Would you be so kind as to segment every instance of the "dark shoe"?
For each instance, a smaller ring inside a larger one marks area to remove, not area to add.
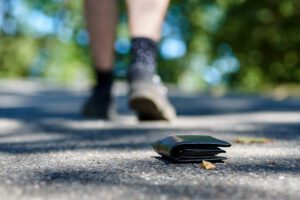
[[[153,75],[151,79],[138,79],[130,81],[129,101],[129,105],[135,112],[136,110],[139,120],[165,120],[170,121],[176,118],[175,108],[172,106],[167,97],[167,89],[162,84],[158,75]]]
[[[103,89],[95,87],[93,90],[91,95],[83,106],[82,113],[83,116],[91,118],[104,119],[108,119],[112,117],[115,113],[115,106],[114,106],[112,97],[110,91],[103,91]]]

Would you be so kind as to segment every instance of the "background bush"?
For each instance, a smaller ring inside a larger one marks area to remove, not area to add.
[[[300,36],[299,15],[300,2],[296,0],[263,0],[259,1],[247,0],[172,0],[163,29],[163,35],[160,45],[159,72],[164,80],[168,82],[177,83],[184,88],[193,89],[205,89],[209,87],[217,87],[234,88],[249,91],[255,91],[285,84],[300,84]],[[91,63],[88,45],[88,38],[82,13],[82,2],[70,0],[0,0],[0,77],[44,77],[61,82],[69,82],[81,80],[85,80],[84,77],[91,77]],[[127,17],[124,1],[120,1],[120,22],[117,29],[117,37],[115,45],[115,49],[117,56],[115,72],[116,76],[120,78],[124,77],[129,59],[128,53],[130,40],[126,23]]]

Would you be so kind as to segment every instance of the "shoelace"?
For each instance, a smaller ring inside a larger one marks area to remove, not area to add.
[[[159,86],[160,91],[161,89],[162,94],[167,94],[168,90],[168,89],[163,83],[161,80],[160,76],[156,74],[154,74],[152,78],[153,83]]]

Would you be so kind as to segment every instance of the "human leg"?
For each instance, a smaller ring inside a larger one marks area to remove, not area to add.
[[[86,23],[90,38],[90,44],[92,52],[94,67],[95,65],[96,84],[89,99],[85,104],[83,108],[83,115],[88,117],[103,118],[108,118],[112,109],[112,102],[111,91],[113,80],[114,51],[115,30],[117,23],[118,14],[117,13],[117,0],[85,0],[84,3]]]
[[[90,41],[94,63],[96,67],[99,71],[109,71],[112,69],[114,61],[114,47],[115,33],[117,22],[118,15],[117,4],[117,0],[85,0],[84,2],[85,14],[86,22],[91,42]]]
[[[161,28],[168,4],[169,0],[127,0],[127,2],[129,13],[129,20],[130,32],[132,37],[131,52],[132,60],[129,68],[128,77],[130,85],[129,104],[131,108],[137,112],[138,116],[141,120],[171,120],[176,116],[175,111],[171,104],[169,102],[166,95],[165,90],[160,81],[160,79],[156,73],[157,61],[156,63],[157,51],[157,43],[160,37]]]
[[[169,2],[169,0],[127,0],[127,4],[129,13],[129,25],[130,29],[131,37],[135,38],[136,37],[142,37],[149,38],[157,42],[160,38],[161,27],[166,13]]]

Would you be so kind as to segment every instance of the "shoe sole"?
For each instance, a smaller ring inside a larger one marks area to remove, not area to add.
[[[129,101],[129,105],[133,110],[137,112],[139,120],[144,121],[161,120],[165,120],[170,121],[174,119],[176,115],[175,114],[173,110],[174,109],[168,108],[163,102],[156,98],[154,98],[150,95],[145,93],[142,93],[138,94],[132,94]]]

